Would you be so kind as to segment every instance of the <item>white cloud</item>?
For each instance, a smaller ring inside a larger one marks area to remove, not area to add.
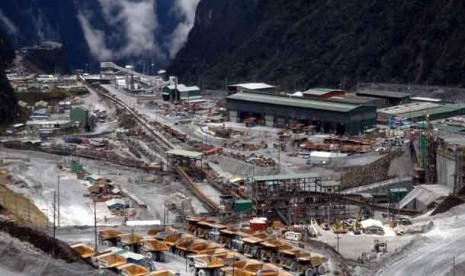
[[[197,6],[200,0],[176,0],[175,7],[174,5],[175,11],[179,16],[181,20],[171,35],[169,41],[169,55],[172,60],[175,56],[184,45],[188,39],[188,35],[194,24],[195,20],[195,15]]]
[[[159,27],[156,11],[156,0],[97,0],[101,8],[101,12],[108,28],[104,32],[93,27],[91,17],[86,13],[80,12],[78,16],[88,44],[91,49],[91,53],[100,60],[115,58],[140,57],[154,56],[161,61],[165,61],[169,58],[172,59],[183,46],[187,40],[189,32],[194,24],[196,8],[200,0],[174,0],[173,10],[180,21],[172,33],[167,39],[161,39],[167,42],[163,44],[167,49],[162,49],[157,43],[156,32]],[[106,46],[113,42],[115,36],[119,42],[122,36],[123,43],[116,43],[112,44],[111,50]],[[120,45],[117,49],[112,45]]]
[[[5,15],[1,9],[0,11],[0,22],[4,24],[7,29],[7,32],[14,35],[18,34],[18,29],[14,23],[6,16]]]
[[[87,16],[80,12],[79,12],[77,16],[83,30],[85,38],[87,42],[92,55],[96,58],[101,61],[110,60],[114,57],[112,51],[107,48],[105,42],[105,36],[103,31],[94,29],[90,24],[89,20]]]

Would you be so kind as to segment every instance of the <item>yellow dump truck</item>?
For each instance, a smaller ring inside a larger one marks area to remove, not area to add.
[[[147,275],[148,272],[149,274],[149,270],[146,268],[142,266],[136,264],[130,263],[128,263],[117,267],[117,269],[121,275],[126,276],[142,276]]]
[[[76,244],[70,245],[73,250],[77,252],[77,253],[82,259],[87,260],[88,260],[95,255],[95,253],[94,248],[82,243],[80,243]]]
[[[187,257],[187,259],[189,270],[189,275],[208,276],[221,276],[221,270],[225,265],[222,259],[208,255],[192,255]]]
[[[277,263],[278,261],[279,252],[283,250],[288,250],[293,248],[289,245],[280,241],[280,240],[275,239],[273,240],[267,240],[262,242],[259,254],[260,256],[260,260],[264,261],[265,262]]]
[[[228,229],[224,229],[220,230],[220,239],[219,243],[224,244],[225,248],[232,249],[236,251],[242,251],[242,244],[241,239],[244,238],[251,236],[251,234],[249,233],[244,232],[238,229],[230,228],[226,228]]]
[[[105,253],[94,257],[96,261],[96,263],[99,268],[110,269],[114,269],[117,267],[127,263],[127,260],[123,257],[113,252],[108,252],[110,253]]]
[[[140,252],[140,245],[143,239],[143,237],[139,235],[131,233],[132,234],[123,234],[119,236],[119,243],[118,241],[119,246],[126,250],[138,253]]]
[[[208,255],[222,259],[225,265],[231,265],[235,262],[240,260],[241,259],[241,255],[239,253],[231,251],[225,248],[219,247],[221,248],[209,249],[204,250],[199,254]]]
[[[197,238],[189,234],[185,234],[175,242],[173,246],[171,247],[171,251],[177,255],[184,257],[186,256],[186,253],[187,249]]]
[[[211,249],[213,249],[221,247],[221,245],[207,240],[201,239],[191,239],[188,238],[181,240],[175,244],[175,253],[179,255],[184,257],[190,254],[198,254],[204,250]]]
[[[260,257],[260,251],[262,247],[261,243],[266,240],[262,237],[249,236],[251,237],[242,238],[241,240],[243,244],[242,247],[242,251],[238,251],[242,253],[247,257],[250,258],[254,258],[259,259]]]
[[[286,250],[282,250],[279,252],[280,266],[285,269],[286,269],[303,276],[314,275],[316,269],[312,263],[312,257],[310,253],[304,252],[295,248]]]
[[[166,242],[150,239],[152,240],[144,240],[142,244],[141,253],[145,254],[145,255],[148,259],[153,260],[159,262],[164,262],[165,260],[165,252],[169,250],[169,248]]]
[[[224,276],[291,276],[291,274],[280,270],[276,265],[270,264],[265,264],[257,260],[248,260],[244,260],[237,262],[232,266],[221,269]]]
[[[150,276],[175,276],[175,273],[172,271],[166,269],[162,269],[160,270],[156,270],[151,272],[145,275]]]
[[[105,229],[107,230],[102,230],[98,232],[98,239],[100,244],[108,247],[112,246],[116,246],[118,243],[121,235],[125,234],[124,232],[114,229]]]

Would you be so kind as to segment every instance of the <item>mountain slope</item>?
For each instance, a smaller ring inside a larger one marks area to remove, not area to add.
[[[8,123],[13,120],[16,115],[18,110],[17,101],[12,88],[5,74],[4,70],[8,64],[12,61],[14,57],[14,53],[9,43],[3,33],[0,32],[0,124]]]
[[[262,0],[253,1],[237,0],[216,1],[212,0],[202,0],[198,6],[196,20],[187,43],[179,53],[169,69],[170,73],[178,73],[184,80],[193,75],[203,77],[206,84],[217,85],[227,78],[228,82],[261,80],[277,83],[288,88],[303,89],[313,85],[334,86],[353,84],[357,81],[411,82],[418,83],[463,85],[465,81],[465,49],[461,46],[465,40],[464,2],[457,0],[431,0],[426,5],[423,1],[405,0],[382,1],[378,0],[353,1],[331,0],[276,0],[272,1]]]

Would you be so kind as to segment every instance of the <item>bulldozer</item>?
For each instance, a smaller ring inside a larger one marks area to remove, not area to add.
[[[139,235],[131,233],[132,234],[124,234],[119,236],[119,243],[118,241],[119,246],[126,250],[131,251],[135,253],[139,253],[140,251],[141,243],[143,239],[143,237]]]
[[[221,276],[221,270],[225,265],[222,259],[208,255],[191,255],[187,257],[187,261],[189,269],[189,275],[206,276]]]
[[[146,275],[149,271],[148,269],[142,266],[136,264],[130,263],[128,263],[117,267],[117,271],[118,270],[120,275],[127,276],[142,276]]]
[[[164,262],[165,260],[165,252],[169,250],[168,246],[165,242],[152,239],[148,240],[145,240],[142,242],[141,253],[145,254],[145,255],[148,259],[153,260],[159,262]]]
[[[99,244],[108,247],[117,245],[120,239],[120,236],[125,234],[124,232],[114,229],[105,229],[107,230],[103,230],[99,231],[98,236]]]

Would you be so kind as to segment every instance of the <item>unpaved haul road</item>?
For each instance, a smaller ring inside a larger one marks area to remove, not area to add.
[[[433,275],[437,276],[446,275],[453,275],[452,270],[455,258],[456,269],[455,275],[465,275],[465,206],[459,206],[453,209],[453,213],[445,217],[433,219],[435,226],[433,230],[421,236],[425,239],[419,239],[417,243],[386,263],[384,267],[378,271],[377,275],[382,276],[392,276],[415,275]]]

